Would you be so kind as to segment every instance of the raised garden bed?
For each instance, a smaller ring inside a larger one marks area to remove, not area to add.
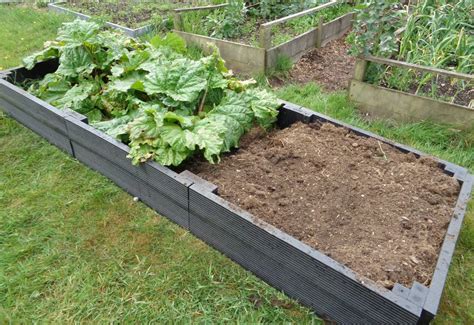
[[[272,69],[276,66],[280,57],[284,57],[296,61],[312,48],[325,46],[330,41],[341,37],[351,28],[354,14],[348,10],[340,12],[347,12],[328,21],[324,21],[324,12],[340,6],[351,8],[345,1],[338,1],[334,0],[310,9],[271,21],[253,21],[254,27],[241,37],[226,39],[197,34],[193,26],[186,22],[186,15],[191,14],[196,15],[196,12],[203,11],[208,12],[214,10],[220,10],[223,6],[201,7],[175,10],[175,31],[189,43],[194,44],[208,51],[210,44],[218,47],[222,56],[230,68],[243,73],[252,74],[263,73]],[[300,31],[301,27],[293,28],[283,25],[320,13],[314,25],[307,28],[305,32]]]
[[[429,286],[415,281],[402,280],[407,286],[394,282],[392,290],[365,278],[363,274],[357,273],[318,250],[243,210],[217,194],[222,191],[224,198],[228,196],[228,188],[220,188],[188,171],[178,173],[154,163],[148,162],[136,167],[125,157],[130,148],[87,125],[85,118],[67,111],[60,111],[26,93],[14,84],[26,78],[39,78],[55,69],[56,63],[51,61],[39,64],[31,71],[17,69],[3,73],[0,79],[0,107],[13,117],[84,163],[105,175],[125,190],[140,199],[160,213],[184,227],[269,283],[314,309],[318,315],[343,323],[427,323],[436,313],[474,180],[464,168],[433,158],[434,163],[423,165],[443,180],[457,181],[456,189],[460,193],[447,195],[441,187],[432,189],[439,192],[441,200],[455,204],[454,211],[445,217],[447,229],[445,233],[437,233],[442,240]],[[376,144],[374,150],[380,163],[394,155],[416,165],[428,158],[420,158],[423,154],[415,150],[289,103],[283,103],[278,122],[280,128],[286,128],[298,122],[309,123],[323,123],[321,130],[328,128],[344,135],[341,141],[351,141],[351,147],[360,150],[368,143]],[[291,128],[275,132],[273,141],[275,146],[281,146],[277,134],[285,134],[295,128],[308,128],[298,123]],[[300,180],[309,180],[310,176],[304,175],[302,166],[298,165]],[[236,156],[228,156],[219,168],[227,168],[226,160]],[[332,184],[333,175],[328,175],[327,184]],[[279,156],[290,158],[290,151]],[[62,140],[56,142],[56,136]]]
[[[406,63],[399,61],[367,56],[368,57],[359,58],[355,67],[354,77],[351,81],[349,93],[350,97],[357,105],[361,110],[376,117],[387,118],[396,120],[413,122],[414,121],[429,120],[441,123],[451,124],[459,128],[468,129],[474,127],[474,109],[466,106],[420,95],[412,92],[396,90],[379,85],[375,85],[367,81],[367,72],[369,64],[377,64],[382,65],[395,66],[408,71],[415,71],[437,75],[437,80],[442,80],[438,77],[444,78],[447,85],[450,85],[450,79],[458,80],[462,80],[470,85],[474,85],[474,76],[472,75],[454,72],[446,70]],[[464,96],[471,99],[474,91],[474,87],[466,88]],[[469,100],[464,102],[469,104]]]
[[[48,61],[36,65],[31,71],[23,68],[7,70],[0,73],[0,86],[1,90],[0,101],[0,105],[3,110],[12,117],[38,134],[59,148],[72,155],[72,149],[67,132],[65,117],[73,111],[62,111],[38,99],[22,89],[8,82],[20,83],[27,79],[35,79],[57,69],[57,62],[53,61]]]
[[[56,61],[52,60],[37,64],[33,70],[27,70],[23,68],[9,70],[0,75],[0,106],[6,113],[50,142],[93,169],[99,171],[129,193],[136,196],[159,213],[167,217],[184,228],[189,228],[187,213],[187,189],[192,182],[188,179],[154,162],[148,162],[136,167],[132,165],[130,159],[126,158],[130,148],[123,144],[89,126],[85,116],[69,110],[59,110],[45,102],[29,94],[13,84],[21,83],[25,79],[41,79],[45,74],[56,70],[58,65]]]
[[[138,37],[151,31],[155,25],[166,29],[172,27],[172,17],[170,14],[173,9],[196,4],[196,1],[172,1],[138,2],[121,0],[119,1],[63,1],[48,4],[49,9],[56,12],[71,14],[82,19],[88,20],[94,17],[99,17],[107,20],[106,26],[120,30],[132,37]],[[208,3],[204,0],[197,2],[203,4]]]
[[[450,176],[442,173],[435,161],[428,159],[420,159],[372,138],[364,138],[346,129],[327,123],[294,123],[290,127],[267,134],[258,130],[249,134],[243,139],[238,152],[225,157],[219,165],[211,165],[202,160],[187,167],[190,171],[219,186],[219,195],[287,233],[349,267],[358,273],[389,289],[397,282],[409,287],[414,280],[429,286],[434,269],[438,250],[441,244],[459,192],[459,183]]]
[[[469,0],[441,2],[424,0],[397,3],[383,2],[371,2],[356,9],[357,13],[353,31],[351,54],[363,56],[356,69],[357,74],[353,94],[365,109],[375,111],[374,105],[376,101],[374,97],[382,99],[379,115],[407,120],[431,119],[443,123],[451,123],[468,129],[473,125],[471,112],[464,108],[474,108],[474,53],[472,49],[472,36],[466,29],[472,20],[472,12]],[[420,96],[432,100],[421,100]],[[356,82],[363,81],[363,86]],[[408,94],[415,96],[404,96]]]

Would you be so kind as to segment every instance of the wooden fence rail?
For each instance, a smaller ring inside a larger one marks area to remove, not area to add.
[[[474,109],[464,106],[422,96],[375,85],[365,82],[365,76],[369,62],[393,66],[446,76],[453,79],[464,80],[468,82],[474,82],[474,75],[461,73],[408,63],[400,61],[370,56],[358,58],[356,64],[354,72],[354,76],[350,83],[349,96],[360,110],[375,117],[387,119],[391,119],[404,122],[415,122],[428,120],[440,123],[450,124],[461,129],[469,129],[474,128]]]
[[[394,66],[426,72],[445,76],[456,79],[460,79],[468,81],[474,81],[474,75],[456,72],[437,68],[409,63],[401,61],[383,58],[371,56],[366,56],[361,59],[363,60],[380,64]]]

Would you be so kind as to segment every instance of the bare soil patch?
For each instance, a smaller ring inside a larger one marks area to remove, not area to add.
[[[404,153],[377,140],[359,136],[346,129],[327,124],[315,124],[309,125],[298,123],[286,129],[274,131],[268,134],[254,130],[244,138],[238,151],[224,157],[222,162],[216,166],[194,160],[187,168],[219,186],[219,195],[309,245],[351,268],[359,274],[389,288],[396,282],[410,287],[415,280],[426,285],[430,284],[440,248],[455,205],[460,186],[455,179],[443,173],[434,160]]]
[[[326,91],[335,91],[347,89],[350,81],[352,77],[355,63],[355,58],[347,53],[350,47],[345,41],[345,36],[343,38],[331,41],[325,47],[314,49],[303,56],[293,67],[290,71],[288,78],[290,82],[304,84],[310,82],[315,82],[323,86]],[[278,86],[281,82],[281,80],[273,80],[271,85]]]
[[[84,14],[100,17],[105,17],[108,21],[131,28],[136,28],[144,26],[150,23],[153,17],[171,14],[172,9],[191,6],[196,1],[188,0],[181,0],[146,2],[129,1],[123,0],[115,1],[70,1],[59,5]]]

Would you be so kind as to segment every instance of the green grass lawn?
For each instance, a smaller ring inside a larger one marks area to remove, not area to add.
[[[312,323],[315,319],[308,310],[293,302],[165,218],[158,216],[143,204],[134,202],[131,197],[106,179],[68,156],[9,118],[1,117],[0,122],[0,204],[2,208],[0,215],[0,323],[36,322],[61,323],[77,321],[110,322],[163,322],[173,320],[183,324],[191,321],[210,322],[230,320],[244,323],[265,322],[285,322]],[[256,299],[261,304],[257,309],[253,303]]]
[[[85,321],[90,322],[187,322],[294,323],[315,323],[319,320],[307,309],[300,306],[166,219],[157,215],[143,204],[134,202],[131,197],[109,181],[58,150],[27,129],[0,113],[0,323],[23,323],[38,322],[57,323]],[[424,123],[395,126],[379,122],[368,123],[360,119],[344,94],[325,95],[315,84],[303,87],[289,86],[278,91],[281,97],[341,119],[465,166],[474,172],[474,133],[454,131],[448,127]],[[54,15],[29,9],[0,6],[0,67],[17,66],[21,57],[40,47],[43,41],[53,38],[61,19]],[[471,202],[437,320],[440,323],[474,323],[474,210]],[[42,29],[31,27],[32,21],[42,22]],[[28,36],[33,42],[14,41]]]
[[[26,7],[16,7],[5,5],[0,5],[0,71],[4,68],[11,67],[19,64],[21,58],[26,55],[42,47],[45,41],[54,39],[58,28],[61,24],[71,18],[65,15],[59,15],[31,9]]]

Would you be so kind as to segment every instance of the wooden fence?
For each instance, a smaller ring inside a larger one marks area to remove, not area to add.
[[[407,122],[413,122],[426,120],[430,120],[435,122],[451,124],[462,129],[466,129],[474,127],[474,109],[456,104],[417,95],[367,83],[365,77],[369,62],[380,64],[405,68],[427,73],[431,73],[444,76],[453,79],[464,80],[471,83],[474,82],[474,75],[460,73],[424,66],[417,65],[399,61],[369,56],[358,59],[356,65],[353,78],[350,83],[349,95],[350,99],[354,101],[360,110],[373,116]]]

